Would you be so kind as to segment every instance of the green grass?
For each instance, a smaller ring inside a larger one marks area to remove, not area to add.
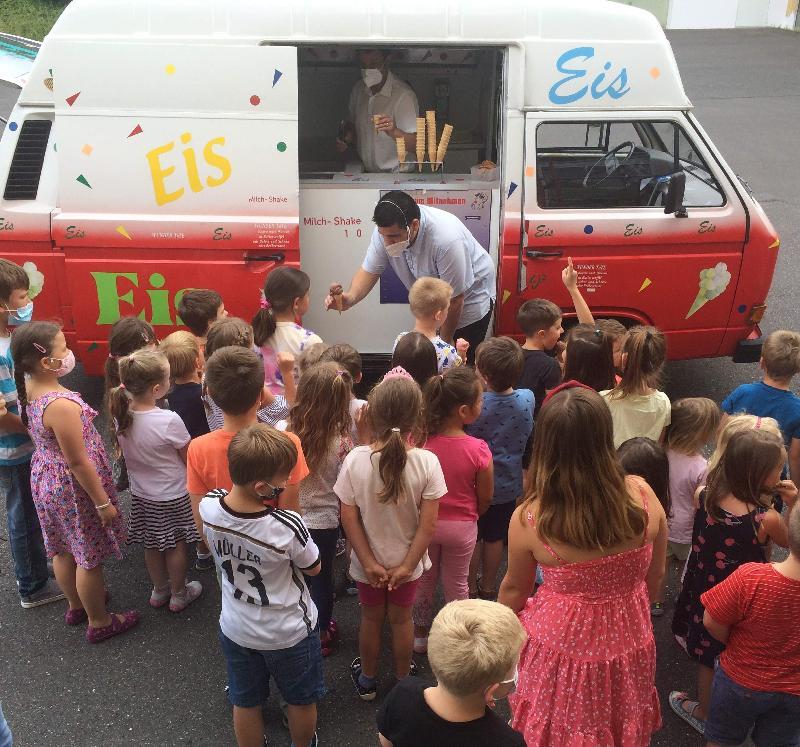
[[[0,0],[0,31],[41,41],[50,30],[69,0]]]

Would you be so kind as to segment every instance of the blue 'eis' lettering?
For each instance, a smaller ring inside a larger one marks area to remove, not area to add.
[[[603,67],[604,71],[595,77],[591,84],[586,83],[579,88],[570,90],[570,83],[577,81],[587,76],[586,64],[578,67],[567,67],[571,62],[583,59],[585,63],[594,57],[595,51],[593,47],[576,47],[563,53],[556,62],[556,67],[558,71],[566,75],[554,83],[549,92],[548,96],[551,102],[558,105],[565,105],[581,100],[589,91],[592,98],[597,100],[606,95],[616,100],[620,98],[630,91],[628,80],[627,69],[623,67],[620,72],[611,82],[606,85],[606,74],[612,67],[611,62],[606,62]]]

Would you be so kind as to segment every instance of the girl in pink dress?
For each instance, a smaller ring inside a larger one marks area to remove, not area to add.
[[[664,510],[650,488],[640,477],[625,477],[614,450],[612,421],[608,407],[599,395],[574,381],[553,390],[537,419],[529,492],[513,516],[509,530],[508,567],[498,599],[518,613],[528,635],[519,663],[519,685],[512,699],[512,726],[522,733],[530,747],[645,747],[662,722],[655,684],[656,649],[650,619],[650,600],[657,592],[665,569],[667,526]],[[544,568],[544,582],[533,598],[528,599],[539,563]]]
[[[107,612],[107,594],[101,563],[110,556],[120,558],[126,533],[102,439],[93,424],[96,413],[76,393],[62,386],[57,379],[73,370],[75,360],[58,325],[47,322],[31,322],[14,332],[11,347],[15,368],[15,376],[23,420],[29,428],[35,447],[31,468],[31,487],[48,557],[52,558],[56,579],[70,604],[64,620],[69,625],[88,623],[86,638],[89,643],[97,643],[130,629],[138,623],[138,614],[133,610],[116,614]]]

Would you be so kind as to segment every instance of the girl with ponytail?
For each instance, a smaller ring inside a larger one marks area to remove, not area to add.
[[[274,395],[284,395],[284,380],[278,364],[278,353],[290,353],[296,360],[306,348],[322,341],[319,336],[301,326],[302,318],[309,308],[310,279],[306,273],[294,267],[283,266],[275,269],[267,275],[260,300],[260,308],[252,320],[254,343],[260,350],[265,366],[265,382]]]
[[[346,456],[334,488],[341,502],[341,521],[355,552],[351,555],[350,576],[356,580],[361,607],[359,642],[360,655],[351,663],[351,677],[359,697],[367,702],[375,699],[382,630],[385,620],[390,621],[395,673],[398,680],[416,672],[412,661],[413,629],[411,614],[419,578],[430,565],[426,550],[435,532],[439,500],[447,491],[439,460],[432,452],[412,446],[412,439],[418,437],[423,400],[421,389],[403,368],[391,370],[369,395],[366,414],[373,434],[373,443],[357,447]]]
[[[659,390],[662,369],[666,360],[666,341],[663,334],[656,328],[647,326],[638,326],[630,329],[624,347],[622,362],[623,371],[620,383],[612,389],[607,389],[599,392],[607,402],[612,415],[614,444],[615,448],[631,438],[644,437],[662,443],[665,429],[671,422],[671,404],[666,394]]]

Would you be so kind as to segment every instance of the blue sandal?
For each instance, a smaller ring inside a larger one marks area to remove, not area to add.
[[[704,735],[705,721],[694,716],[695,711],[700,704],[696,701],[689,700],[688,693],[673,691],[669,695],[669,702],[670,706],[675,713],[677,715],[696,730],[699,734]],[[683,706],[688,705],[688,709]]]

